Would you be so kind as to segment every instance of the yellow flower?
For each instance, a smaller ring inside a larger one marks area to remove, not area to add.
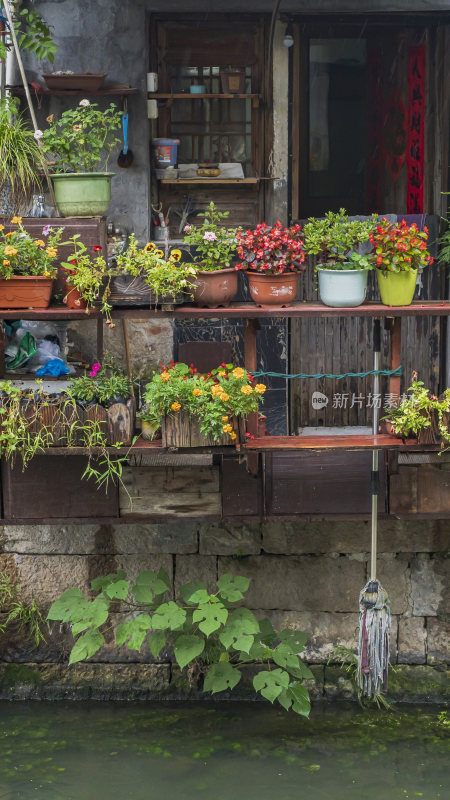
[[[57,249],[53,247],[47,247],[46,250],[46,254],[51,258],[55,258],[57,255]]]
[[[171,408],[175,412],[180,410],[181,406],[181,404],[180,403],[175,401],[176,402],[172,403]]]
[[[247,384],[241,387],[241,392],[246,395],[250,395],[253,391],[252,387]]]
[[[232,429],[232,427],[230,424],[227,424],[223,425],[223,432],[226,433],[231,433]]]
[[[3,231],[5,226],[4,225],[0,225],[0,231]]]
[[[18,250],[13,247],[8,245],[9,246],[5,247],[4,253],[7,255],[16,255],[18,252]]]
[[[211,392],[213,396],[221,395],[224,390],[223,391],[223,387],[218,384],[214,384],[211,389]]]
[[[73,131],[78,132],[82,130],[82,125],[80,124],[74,124],[73,127]]]
[[[197,397],[201,396],[203,393],[198,387],[194,388],[192,394]]]
[[[234,377],[238,379],[243,378],[245,374],[245,370],[243,368],[239,367],[238,367],[234,369],[232,373]]]
[[[159,249],[154,251],[154,256],[159,258],[163,258],[164,256],[164,252],[161,250]]]
[[[52,124],[54,120],[54,114],[50,114],[46,119],[46,121],[48,124]]]
[[[20,216],[14,216],[11,220],[11,224],[17,224],[17,225],[21,224],[22,220],[22,217]]]
[[[12,231],[7,233],[6,232],[5,237],[10,237],[14,235],[15,233],[16,232],[12,232]]]
[[[223,416],[222,419],[223,422],[228,422],[229,418],[228,416]]]
[[[5,259],[3,260],[3,264],[4,266],[8,266],[10,265],[10,261]]]
[[[262,394],[264,394],[266,390],[266,386],[263,384],[256,384],[254,388],[255,393]]]
[[[41,247],[45,247],[45,242],[42,240],[34,240],[34,244],[37,246]]]
[[[218,373],[219,376],[222,377],[226,375],[226,372],[222,370],[221,369]]]
[[[237,436],[235,432],[233,430],[230,434],[230,437],[232,440],[236,439],[236,435]]]
[[[51,277],[50,272],[46,271],[43,273],[43,277]],[[77,304],[79,304],[79,301],[77,301]]]
[[[144,250],[148,252],[153,252],[151,251],[155,250],[156,245],[152,242],[149,242],[145,245]]]
[[[229,396],[227,393],[223,392],[220,396],[220,400],[223,402],[227,402],[229,400]]]
[[[171,260],[178,261],[181,259],[182,255],[181,251],[177,249],[173,249],[170,254]]]
[[[161,379],[163,382],[167,382],[170,381],[170,376],[168,372],[166,371],[165,371],[161,373]]]

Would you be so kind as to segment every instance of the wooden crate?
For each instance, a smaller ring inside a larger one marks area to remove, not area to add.
[[[234,418],[230,418],[230,422],[237,436],[233,442],[228,434],[224,434],[219,440],[211,436],[204,436],[200,430],[200,425],[196,418],[191,415],[187,412],[179,412],[173,415],[166,415],[162,420],[161,426],[163,447],[190,448],[188,447],[234,446],[244,441],[245,435],[245,425],[242,419]]]
[[[111,281],[109,301],[113,307],[135,307],[144,306],[149,307],[158,305],[167,306],[173,306],[182,304],[186,302],[188,297],[182,293],[177,294],[175,297],[164,295],[157,298],[143,278],[139,276],[135,277],[128,275],[115,276]]]

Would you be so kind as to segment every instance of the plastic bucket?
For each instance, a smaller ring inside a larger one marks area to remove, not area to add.
[[[377,270],[377,274],[378,284],[382,302],[384,305],[393,306],[406,306],[411,304],[413,299],[417,280],[418,270],[413,270],[403,271],[396,273]]]
[[[158,138],[152,140],[153,153],[155,164],[157,168],[165,168],[171,166],[175,166],[177,162],[177,152],[180,141],[179,139],[174,139]]]
[[[368,270],[329,270],[318,268],[318,276],[320,296],[322,302],[327,306],[340,308],[360,306],[364,301],[366,293]]]

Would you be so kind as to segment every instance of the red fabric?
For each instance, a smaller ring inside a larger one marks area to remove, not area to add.
[[[421,45],[411,48],[409,57],[408,76],[409,95],[408,114],[407,178],[407,214],[418,214],[423,213],[424,187],[424,127],[425,105],[425,46]]]

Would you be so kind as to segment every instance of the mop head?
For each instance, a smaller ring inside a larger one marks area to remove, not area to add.
[[[377,580],[370,580],[361,592],[359,601],[360,609],[357,682],[359,690],[363,696],[376,697],[387,690],[389,658],[389,638],[391,619],[389,599],[387,593]]]

